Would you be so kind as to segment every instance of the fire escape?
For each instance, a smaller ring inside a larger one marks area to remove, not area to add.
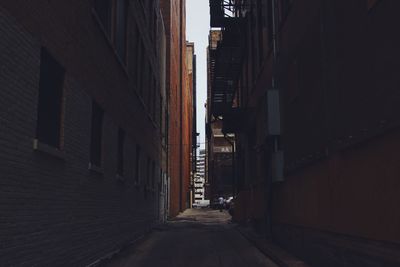
[[[211,90],[211,114],[216,118],[223,117],[232,110],[232,106],[238,86],[238,82],[241,72],[244,49],[244,41],[245,37],[244,26],[244,18],[245,6],[243,0],[210,0],[210,24],[212,28],[221,28],[221,36],[216,46],[210,42],[209,48],[210,68]]]

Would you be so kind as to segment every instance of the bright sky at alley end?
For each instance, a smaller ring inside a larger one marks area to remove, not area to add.
[[[197,56],[197,126],[197,130],[200,134],[201,149],[204,147],[205,137],[205,110],[204,106],[207,96],[207,68],[206,49],[208,45],[209,21],[209,0],[187,0],[186,5],[186,18],[187,40],[195,43],[195,52]]]

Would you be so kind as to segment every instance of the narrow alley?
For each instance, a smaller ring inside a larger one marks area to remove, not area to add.
[[[360,267],[400,267],[400,262],[400,33],[400,0],[13,0],[0,0],[0,267]]]
[[[279,267],[275,263],[264,255],[236,230],[236,225],[230,223],[230,216],[226,211],[222,212],[218,210],[200,209],[189,209],[165,225],[157,228],[142,241],[138,244],[127,249],[120,253],[103,267],[153,267],[157,266],[170,267],[242,267],[246,266],[257,267]]]

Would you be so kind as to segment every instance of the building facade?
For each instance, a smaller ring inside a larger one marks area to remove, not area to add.
[[[166,178],[166,117],[162,115],[167,107],[165,85],[165,44],[159,1],[94,0],[90,1],[36,1],[32,3],[5,0],[0,2],[0,99],[0,141],[2,145],[0,151],[0,207],[1,215],[0,240],[0,266],[85,266],[93,264],[133,242],[161,220],[165,214]]]
[[[196,167],[196,171],[194,175],[194,199],[193,203],[199,204],[203,203],[206,198],[205,197],[205,181],[206,183],[205,176],[206,156],[206,151],[205,149],[201,149],[199,150],[199,154],[197,157]]]
[[[187,86],[189,94],[189,97],[191,97],[189,105],[190,118],[191,122],[189,125],[189,129],[191,133],[189,144],[190,146],[190,182],[189,186],[190,190],[189,207],[192,205],[194,197],[194,181],[196,172],[197,156],[197,150],[198,146],[197,141],[197,122],[196,118],[197,114],[196,109],[197,109],[196,100],[196,64],[195,43],[186,41],[186,45],[187,73],[188,77],[187,78]]]
[[[229,1],[230,5],[223,6],[221,1],[211,0],[211,26],[222,28],[222,36],[217,48],[215,70],[213,74],[210,102],[212,113],[223,119],[223,132],[235,133],[237,174],[235,211],[236,219],[242,222],[250,221],[259,232],[272,238],[283,247],[315,266],[396,266],[400,264],[399,231],[399,214],[394,204],[399,201],[398,177],[399,171],[395,152],[398,146],[399,132],[397,115],[400,104],[398,88],[400,81],[395,73],[399,68],[398,36],[394,34],[398,19],[395,13],[400,3],[388,0],[376,1],[291,1],[287,0],[255,1]]]
[[[222,34],[221,30],[212,29],[209,34],[209,45],[207,51],[207,74],[208,78],[207,89],[206,117],[207,163],[207,188],[206,192],[208,199],[212,200],[221,196],[228,197],[233,196],[234,192],[235,170],[234,158],[235,140],[234,135],[226,135],[222,130],[222,117],[217,113],[212,110],[215,105],[212,104],[214,91],[213,84],[214,78],[216,74],[216,64],[217,54],[216,54],[218,45],[222,40]]]
[[[169,110],[168,119],[169,130],[168,143],[168,170],[170,190],[169,216],[173,217],[187,208],[190,204],[190,180],[191,164],[192,114],[192,93],[189,87],[189,82],[187,68],[186,28],[186,2],[183,0],[160,0],[166,33],[167,47],[166,73],[167,73],[166,87]]]

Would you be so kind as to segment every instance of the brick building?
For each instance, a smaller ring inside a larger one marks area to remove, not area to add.
[[[235,203],[237,220],[244,222],[250,220],[259,232],[273,238],[278,243],[314,266],[400,266],[400,241],[399,215],[396,204],[400,201],[397,155],[399,144],[399,112],[400,102],[398,69],[400,56],[398,49],[400,38],[395,33],[399,20],[395,13],[400,3],[394,0],[314,1],[275,0],[265,1],[229,1],[230,5],[222,6],[222,1],[210,0],[212,27],[220,27],[223,33],[215,55],[216,66],[213,74],[210,103],[213,114],[223,119],[223,132],[234,133],[236,138],[237,198]]]
[[[95,0],[91,1],[40,1],[5,0],[0,2],[0,143],[0,204],[0,266],[87,266],[116,251],[140,237],[165,214],[166,178],[167,95],[165,89],[165,43],[159,1]]]
[[[166,69],[167,75],[166,88],[168,97],[169,113],[169,138],[168,149],[169,155],[168,160],[169,172],[170,194],[169,215],[173,217],[182,211],[189,207],[190,195],[191,150],[192,108],[192,93],[189,89],[186,54],[187,53],[186,42],[186,0],[160,0],[166,32],[167,44],[167,65]]]
[[[228,136],[222,132],[222,122],[220,114],[216,113],[212,109],[216,106],[212,104],[213,97],[213,93],[215,93],[212,82],[216,73],[215,69],[217,48],[222,39],[222,34],[221,30],[212,29],[209,34],[209,45],[207,51],[207,75],[208,79],[207,88],[206,136],[207,144],[206,148],[207,152],[207,197],[211,200],[216,198],[219,196],[224,196],[227,198],[233,195],[233,189],[235,168],[233,152],[234,152],[234,136],[230,135]]]
[[[192,42],[186,42],[186,55],[187,65],[186,63],[187,71],[187,88],[189,95],[190,101],[188,104],[189,111],[188,122],[189,130],[191,134],[189,141],[190,153],[190,182],[189,186],[191,190],[190,191],[189,208],[193,202],[194,198],[194,192],[193,194],[194,186],[194,180],[196,171],[197,163],[196,157],[197,155],[197,128],[196,111],[197,107],[196,102],[196,63],[195,44]]]
[[[205,197],[205,177],[206,155],[206,150],[204,149],[199,149],[199,154],[196,159],[196,171],[194,175],[194,179],[193,183],[194,189],[194,198],[193,203],[195,203],[199,205],[204,203]]]

